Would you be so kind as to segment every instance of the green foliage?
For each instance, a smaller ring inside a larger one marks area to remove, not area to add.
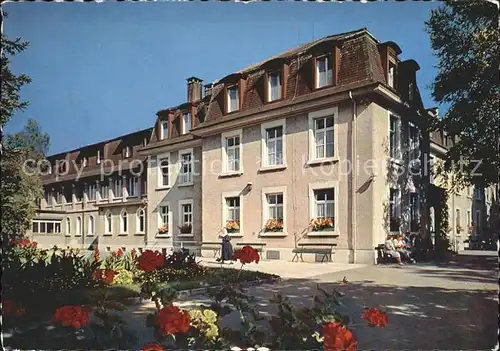
[[[447,154],[445,171],[454,171],[457,176],[456,180],[460,185],[477,184],[486,187],[497,182],[500,168],[500,115],[498,111],[500,90],[498,69],[500,63],[498,17],[498,7],[491,2],[475,0],[471,1],[446,1],[442,7],[432,11],[430,19],[426,23],[426,28],[430,36],[432,48],[437,56],[439,72],[432,86],[433,96],[437,102],[450,106],[443,118],[435,121],[433,128],[446,130],[449,135],[456,138],[456,142]],[[475,170],[476,164],[473,160],[482,160],[479,167]],[[466,162],[458,162],[463,158]]]

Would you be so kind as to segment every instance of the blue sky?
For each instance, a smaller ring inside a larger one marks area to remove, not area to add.
[[[9,14],[3,26],[8,37],[20,36],[32,43],[28,50],[14,58],[12,68],[15,73],[27,73],[34,81],[22,89],[22,98],[30,101],[30,106],[23,112],[18,113],[7,126],[6,132],[19,131],[29,118],[37,119],[51,138],[50,154],[80,147],[152,126],[158,110],[186,101],[186,77],[197,76],[207,83],[271,56],[316,38],[366,27],[380,41],[392,40],[398,43],[403,52],[401,57],[415,59],[421,67],[417,79],[426,107],[435,106],[427,87],[434,79],[436,60],[432,53],[428,34],[424,30],[424,23],[429,17],[431,9],[440,6],[438,2],[406,2],[342,3],[262,2],[250,3],[190,2],[133,3],[8,3],[2,5]]]

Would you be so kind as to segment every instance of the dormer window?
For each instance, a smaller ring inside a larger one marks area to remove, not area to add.
[[[99,164],[101,163],[101,152],[102,151],[98,150],[97,151],[96,163]]]
[[[185,134],[190,131],[190,130],[192,126],[191,113],[188,112],[182,116],[182,128],[183,134]]]
[[[227,89],[227,113],[229,113],[234,112],[239,110],[239,92],[237,84],[232,86],[228,88]]]
[[[331,60],[329,56],[323,56],[316,59],[316,88],[321,88],[332,84],[332,64]]]
[[[124,157],[126,158],[130,157],[131,153],[130,147],[128,146],[126,146],[125,149],[124,153]]]
[[[391,61],[389,62],[388,73],[388,84],[391,88],[395,88],[396,67],[395,63]]]
[[[166,138],[168,138],[168,121],[162,121],[161,123],[160,136],[160,140],[162,140]]]
[[[279,72],[273,72],[268,75],[268,102],[279,100],[282,98],[282,92],[281,73]]]

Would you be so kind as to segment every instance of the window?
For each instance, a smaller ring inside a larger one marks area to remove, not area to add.
[[[332,67],[331,60],[328,56],[324,56],[316,59],[316,88],[321,88],[332,84]]]
[[[281,99],[282,95],[282,91],[281,74],[280,72],[273,72],[268,75],[268,101],[270,102],[275,101]]]
[[[96,184],[90,184],[89,183],[87,192],[88,200],[89,201],[94,201],[96,200],[96,196],[97,186]]]
[[[128,232],[128,215],[126,211],[122,211],[120,217],[121,215],[120,228],[120,233],[124,234]]]
[[[90,215],[92,216],[89,216],[88,227],[88,235],[93,235],[95,231],[95,225],[94,216]]]
[[[170,209],[168,204],[164,204],[159,206],[159,210],[158,213],[159,217],[158,224],[159,224],[158,233],[160,235],[167,235],[167,237],[170,233],[170,226],[171,228],[170,219]]]
[[[180,170],[180,184],[189,184],[193,182],[193,168],[192,151],[188,151],[190,152],[179,152],[180,156],[181,169]]]
[[[390,189],[389,198],[389,209],[390,231],[399,231],[400,223],[400,193],[399,189]]]
[[[419,141],[418,128],[410,123],[409,128],[409,149],[410,147],[409,154],[409,159],[412,160],[418,159],[419,155]]]
[[[159,159],[159,187],[167,187],[170,185],[169,168],[169,157],[167,156]]]
[[[227,89],[227,113],[229,113],[234,112],[239,110],[239,90],[237,85],[235,85],[228,88]]]
[[[168,138],[168,131],[169,133],[168,126],[169,122],[167,121],[162,121],[161,124],[160,135],[160,139],[162,140]]]
[[[314,190],[314,200],[315,204],[314,208],[315,212],[314,218],[334,218],[335,216],[334,211],[335,207],[334,194],[334,189],[333,188],[329,189],[318,189]]]
[[[103,199],[108,199],[109,195],[109,183],[107,179],[101,183],[100,186],[100,197]]]
[[[46,233],[46,223],[44,222],[40,222],[39,225],[39,233]]]
[[[123,190],[122,187],[122,179],[115,179],[114,182],[114,196],[115,198],[119,198],[122,197]]]
[[[81,235],[82,233],[82,221],[81,217],[77,217],[76,222],[76,235]]]
[[[32,225],[32,233],[37,233],[39,232],[38,227],[39,229],[39,223],[37,222],[33,222]]]
[[[414,86],[413,82],[410,82],[408,86],[408,99],[409,101],[413,101],[414,97]]]
[[[225,204],[226,210],[225,218],[226,222],[225,225],[227,225],[230,221],[235,223],[238,227],[228,228],[228,232],[239,232],[240,230],[240,197],[227,197],[229,198],[225,198],[226,202]]]
[[[396,64],[391,61],[390,63],[389,61],[388,74],[388,84],[391,88],[395,88],[396,70]]]
[[[52,222],[47,222],[46,225],[47,230],[47,234],[53,234],[54,232],[54,223]]]
[[[66,218],[66,234],[69,234],[67,235],[71,234],[71,220],[70,218]]]
[[[137,227],[136,231],[139,233],[144,233],[145,231],[145,213],[144,209],[139,209],[137,213],[136,223]]]
[[[391,114],[390,119],[389,126],[390,124],[389,139],[389,156],[396,159],[400,158],[400,123],[399,118]]]
[[[127,189],[128,197],[134,197],[138,196],[139,177],[131,177],[127,179]]]
[[[268,166],[275,165],[279,165],[283,164],[283,127],[281,126],[266,129],[266,144],[267,164]]]
[[[284,224],[283,226],[284,218],[284,197],[283,193],[266,193],[266,207],[265,211],[266,217],[266,221],[264,227],[264,232],[272,232],[276,231],[279,232],[283,232]]]
[[[101,162],[101,151],[99,150],[97,150],[97,155],[96,160],[97,164],[100,164]]]
[[[315,150],[314,158],[317,159],[332,157],[334,156],[334,116],[328,116],[314,119],[314,138]]]
[[[59,222],[55,222],[54,225],[54,232],[58,234],[61,233],[61,223]]]
[[[191,113],[187,112],[189,113],[184,114],[183,117],[182,121],[183,123],[182,129],[183,133],[184,134],[190,131],[192,124]]]
[[[61,232],[61,223],[62,222],[58,221],[49,220],[45,221],[36,220],[32,222],[32,233],[37,234],[60,234]]]
[[[81,163],[82,167],[87,167],[87,159],[86,157],[82,157],[82,159]]]
[[[409,197],[410,203],[410,231],[413,232],[418,232],[419,228],[420,219],[420,215],[419,200],[418,193],[410,193]]]
[[[241,131],[238,131],[236,136],[235,134],[227,136],[227,134],[222,134],[223,152],[223,172],[235,172],[240,171],[240,163],[241,157],[240,153],[241,149]]]
[[[179,212],[180,216],[179,226],[180,228],[180,234],[192,235],[193,215],[193,204],[192,200],[184,200],[179,202],[180,210]]]
[[[112,233],[112,216],[110,212],[108,211],[105,216],[105,233],[110,234]]]
[[[126,146],[124,152],[124,156],[125,158],[129,158],[131,155],[131,151],[130,146]]]

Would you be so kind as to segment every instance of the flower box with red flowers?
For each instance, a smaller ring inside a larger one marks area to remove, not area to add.
[[[272,218],[268,220],[267,221],[264,227],[264,232],[283,232],[284,225],[283,224],[283,220],[278,218]]]
[[[313,218],[310,222],[310,228],[311,226],[313,232],[328,231],[334,231],[334,219],[331,217],[320,217],[316,218]]]
[[[158,234],[168,234],[169,232],[169,227],[168,225],[164,225],[159,228],[158,229]]]
[[[240,232],[240,228],[239,221],[235,220],[228,220],[225,227],[228,233],[238,233]]]
[[[189,223],[187,223],[181,226],[178,226],[179,229],[181,234],[192,234],[192,225]]]

